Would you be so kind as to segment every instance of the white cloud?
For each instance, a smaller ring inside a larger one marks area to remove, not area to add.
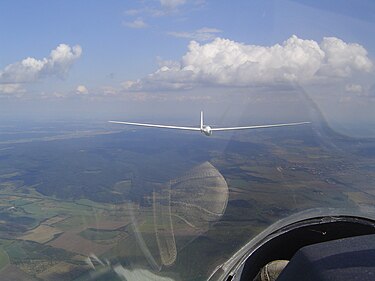
[[[195,10],[200,9],[205,5],[205,0],[161,0],[157,1],[138,1],[139,3],[138,7],[126,10],[123,13],[128,19],[121,23],[125,26],[133,28],[144,28],[150,26],[145,22],[149,22],[150,17],[178,16],[179,20],[183,19],[180,15],[187,14],[192,10],[197,11]],[[142,20],[146,18],[146,21]],[[137,17],[137,19],[133,19]]]
[[[186,0],[160,0],[160,3],[163,8],[172,9],[174,9],[186,3]]]
[[[345,90],[346,92],[357,93],[362,93],[363,91],[363,87],[361,85],[357,84],[348,84],[345,86]]]
[[[176,37],[181,38],[192,39],[198,41],[206,41],[214,39],[217,35],[219,33],[221,33],[221,30],[213,28],[209,28],[205,27],[192,32],[169,32],[166,34]]]
[[[124,25],[131,28],[139,29],[148,27],[148,25],[140,18],[137,19],[131,22],[124,22],[123,25]]]
[[[50,96],[56,98],[66,98],[66,94],[58,92],[53,92],[52,94],[47,96],[49,98]]]
[[[132,9],[124,11],[124,15],[128,17],[133,17],[138,16],[138,18],[146,17],[147,19],[149,16],[156,17],[165,16],[167,13],[168,15],[167,11],[157,8],[147,6],[142,8],[136,9]],[[125,22],[123,24],[125,25],[133,22]]]
[[[14,63],[7,66],[0,73],[0,83],[32,82],[44,76],[53,75],[66,75],[72,64],[81,56],[82,48],[78,45],[71,47],[65,44],[60,44],[56,49],[52,50],[49,57],[40,60],[30,57],[26,58],[19,62]]]
[[[87,86],[82,85],[78,85],[80,86],[77,86],[76,90],[76,94],[81,95],[87,95],[89,93],[87,88],[85,87]]]
[[[25,91],[25,89],[19,84],[13,83],[15,84],[0,84],[0,94],[8,94],[6,95],[15,94],[24,93]]]
[[[137,81],[128,82],[124,86],[125,90],[182,89],[191,88],[197,85],[215,85],[238,86],[266,85],[289,82],[305,83],[317,81],[349,77],[355,72],[371,72],[373,64],[367,55],[367,51],[359,44],[346,43],[340,39],[333,37],[324,38],[320,44],[316,41],[301,39],[294,35],[281,44],[270,46],[247,45],[226,39],[217,38],[209,43],[201,45],[195,41],[191,41],[188,47],[188,52],[182,57],[181,61],[160,66],[158,70],[144,78]]]
[[[324,38],[320,45],[322,49],[326,55],[325,63],[320,70],[321,75],[347,77],[351,75],[353,71],[360,70],[368,72],[372,69],[373,65],[369,58],[367,57],[367,53],[366,49],[362,46],[358,44],[354,43],[347,43],[337,38],[333,37]]]
[[[125,10],[124,14],[130,16],[134,16],[140,14],[142,11],[138,9],[128,9],[130,10]]]

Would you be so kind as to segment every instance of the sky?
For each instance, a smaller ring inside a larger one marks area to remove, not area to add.
[[[0,118],[5,119],[35,117],[55,119],[67,117],[104,118],[110,117],[151,119],[155,118],[172,120],[197,115],[200,109],[207,111],[209,116],[222,118],[239,113],[257,119],[292,119],[302,115],[300,90],[307,94],[318,104],[325,115],[333,122],[351,123],[375,120],[374,49],[375,2],[362,0],[332,1],[317,0],[285,1],[258,0],[216,1],[203,0],[77,1],[5,0],[0,2]]]

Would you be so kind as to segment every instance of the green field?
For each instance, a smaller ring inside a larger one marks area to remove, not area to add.
[[[89,228],[81,232],[80,233],[79,235],[86,239],[91,240],[110,240],[115,238],[122,233],[120,232],[122,231],[108,230],[100,230]]]
[[[187,134],[123,133],[68,139],[19,143],[8,149],[0,150],[0,169],[0,268],[16,269],[32,278],[47,280],[58,274],[61,280],[90,280],[90,270],[85,260],[89,254],[97,254],[100,259],[127,265],[132,263],[145,268],[152,266],[167,275],[178,271],[182,279],[195,278],[199,281],[252,237],[274,222],[296,212],[315,207],[345,207],[356,208],[360,205],[371,205],[375,195],[367,186],[375,186],[375,178],[370,176],[374,171],[375,165],[374,160],[365,156],[372,147],[371,141],[359,143],[348,140],[338,145],[348,154],[338,154],[315,141],[315,133],[306,129],[286,134],[281,131],[274,133],[242,134],[236,135],[230,140],[220,136],[209,138]],[[169,193],[185,205],[170,201],[168,196],[153,197],[154,192],[161,192],[182,178],[181,183],[189,177],[183,177],[208,160],[223,176],[229,188],[229,196],[224,213],[209,221],[202,214],[202,209],[195,209],[194,204],[204,203],[205,209],[210,207],[210,193],[200,185],[211,181],[195,181],[194,192]],[[162,267],[161,251],[165,253],[165,241],[172,250],[175,242],[177,254],[175,262],[167,267]],[[163,225],[160,221],[169,222],[168,204],[172,204],[170,216],[173,227]],[[110,269],[102,266],[98,270],[112,277]],[[154,211],[162,209],[166,211],[158,215],[167,217],[155,217]],[[39,235],[39,231],[51,231],[49,235]],[[366,195],[361,190],[369,191]],[[189,270],[194,267],[194,274]]]
[[[7,253],[1,248],[0,249],[0,273],[10,262],[9,257]]]

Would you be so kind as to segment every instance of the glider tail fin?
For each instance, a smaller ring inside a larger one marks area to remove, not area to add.
[[[201,111],[200,120],[200,128],[202,131],[203,127],[203,111]]]

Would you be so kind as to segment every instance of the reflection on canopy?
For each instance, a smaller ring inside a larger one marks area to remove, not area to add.
[[[153,192],[153,205],[154,225],[157,243],[162,264],[167,266],[173,264],[177,257],[177,250],[176,246],[175,235],[186,233],[193,234],[192,236],[196,236],[208,230],[209,224],[218,220],[224,214],[228,199],[228,186],[224,178],[216,168],[210,162],[205,162],[190,170],[184,175],[174,180],[171,180],[167,186]]]

